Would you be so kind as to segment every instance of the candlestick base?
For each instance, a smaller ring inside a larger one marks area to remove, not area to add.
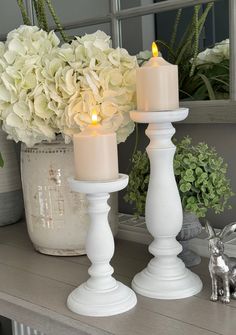
[[[86,252],[92,264],[88,271],[90,276],[88,280],[73,291],[69,296],[67,302],[68,308],[74,312],[82,315],[99,317],[119,314],[128,311],[136,305],[137,299],[133,290],[112,278],[113,269],[109,263],[114,253],[114,239],[108,221],[108,213],[110,208],[107,204],[109,193],[118,191],[126,187],[128,183],[128,176],[120,174],[118,179],[114,180],[101,182],[95,181],[81,181],[70,178],[69,183],[72,190],[81,193],[86,193],[89,204],[88,208],[88,212],[90,219],[90,224],[87,237],[86,246]]]
[[[195,274],[189,270],[184,267],[182,260],[179,259],[178,263],[176,262],[175,266],[168,269],[163,266],[158,268],[158,265],[154,265],[155,268],[153,272],[151,261],[146,268],[135,276],[132,282],[132,288],[138,293],[144,296],[152,298],[163,299],[179,299],[189,297],[196,294],[200,292],[202,288],[202,283],[199,277]]]
[[[176,237],[181,229],[183,221],[183,214],[181,202],[174,174],[173,165],[173,159],[175,152],[175,147],[171,140],[175,130],[171,123],[183,120],[188,116],[188,109],[181,108],[173,111],[149,112],[135,111],[131,112],[131,117],[134,121],[142,123],[149,123],[146,133],[150,140],[147,151],[150,161],[150,177],[146,201],[146,208],[145,212],[147,228],[154,239],[149,248],[150,253],[154,256],[146,268],[135,276],[132,282],[132,286],[135,291],[142,295],[153,298],[166,299],[176,299],[185,298],[198,293],[202,287],[202,283],[199,277],[186,268],[184,263],[177,256],[182,250],[182,246],[177,242]]]
[[[104,316],[110,316],[123,313],[133,308],[137,304],[137,299],[135,293],[129,288],[120,282],[117,281],[115,287],[109,290],[104,290],[98,291],[98,290],[89,288],[86,283],[81,285],[70,294],[67,301],[67,305],[70,310],[81,315],[101,317]]]

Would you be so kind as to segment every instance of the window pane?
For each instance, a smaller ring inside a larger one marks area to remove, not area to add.
[[[215,32],[216,42],[219,42],[223,40],[224,39],[229,37],[229,1],[227,0],[223,0],[216,2],[214,6],[215,7],[214,12],[215,28]]]
[[[110,9],[109,0],[102,0],[96,1],[97,5],[96,6],[94,0],[52,0],[52,3],[61,23],[67,23],[76,22],[80,20],[92,18],[96,17],[105,16],[108,14]],[[53,21],[48,11],[49,24],[53,24]]]
[[[217,1],[209,12],[200,36],[200,49],[203,50],[207,48],[215,45],[215,43],[220,42],[225,39],[229,37],[229,7],[228,0],[221,0]],[[155,15],[156,19],[156,34],[157,38],[170,43],[176,17],[178,10],[172,11],[159,13]],[[193,7],[183,8],[179,21],[176,39],[177,42],[180,41],[184,34],[187,30],[189,25],[193,19],[194,9]],[[207,11],[207,5],[202,5],[199,11],[199,20],[206,9]]]
[[[109,35],[111,35],[111,30],[110,23],[106,23],[102,24],[85,27],[68,30],[65,32],[70,36],[81,36],[87,33],[88,34],[96,32],[97,30],[101,30],[108,34]]]
[[[2,37],[10,31],[16,28],[21,24],[23,24],[23,23],[20,12],[17,5],[16,0],[1,0],[0,22],[0,31],[1,39],[5,37]]]
[[[142,50],[150,49],[151,43],[156,39],[155,28],[155,17],[152,13],[152,15],[148,15],[140,17],[127,19],[121,21],[122,37],[122,46],[128,50],[132,55],[136,54]]]

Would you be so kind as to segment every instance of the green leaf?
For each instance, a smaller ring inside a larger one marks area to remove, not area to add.
[[[181,62],[186,53],[186,51],[189,46],[190,44],[191,46],[191,41],[192,40],[188,41],[184,44],[179,53],[175,63],[177,65],[179,65]]]
[[[193,96],[189,93],[188,92],[183,90],[184,89],[179,89],[179,92],[183,94],[184,95],[186,95],[189,99],[190,97],[192,101],[193,100]],[[181,100],[183,100],[182,98]]]
[[[187,201],[188,204],[194,204],[198,201],[197,200],[194,196],[190,196]]]
[[[230,86],[228,81],[227,83],[226,81],[221,79],[218,77],[212,77],[211,80],[217,81],[224,84],[225,85],[229,87]]]
[[[199,217],[204,217],[208,209],[212,209],[216,214],[220,213],[229,208],[228,201],[233,194],[227,175],[227,166],[222,158],[217,153],[214,148],[210,148],[206,143],[200,143],[193,145],[190,137],[186,137],[179,141],[174,140],[176,147],[176,153],[174,159],[174,171],[176,180],[180,194],[183,208],[193,212]],[[132,161],[132,168],[130,172],[130,180],[125,198],[130,204],[134,205],[135,215],[144,215],[146,198],[148,186],[150,170],[149,160],[147,154],[137,151],[134,155]],[[194,162],[195,168],[190,167]]]
[[[189,183],[185,183],[180,186],[180,191],[184,193],[188,192],[191,188],[191,184]]]
[[[205,84],[208,91],[209,96],[211,100],[215,100],[215,94],[209,79],[203,74],[200,73],[199,75]]]
[[[165,41],[160,40],[156,40],[157,44],[162,45],[165,47],[173,58],[175,61],[176,56],[173,49],[168,45],[168,43],[163,42]]]
[[[199,176],[203,173],[203,171],[201,167],[197,167],[195,171],[196,175]]]

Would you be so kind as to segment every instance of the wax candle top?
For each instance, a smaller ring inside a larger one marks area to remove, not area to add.
[[[93,136],[98,136],[96,135],[105,133],[101,126],[98,122],[98,117],[96,109],[93,109],[92,112],[91,120],[92,120],[91,124],[88,125],[82,132],[77,135],[82,136],[88,136],[86,135]]]
[[[92,125],[97,125],[98,121],[97,113],[95,109],[93,109],[92,114]]]
[[[156,43],[154,41],[152,44],[152,51],[153,57],[151,57],[149,61],[145,64],[144,63],[143,67],[151,67],[168,66],[176,66],[172,64],[163,59],[161,56],[158,56],[159,54],[158,48]]]
[[[158,57],[159,52],[158,49],[157,45],[154,41],[152,44],[152,53],[153,57]]]
[[[82,132],[77,135],[80,136],[89,136],[106,135],[112,133],[112,134],[114,133],[110,131],[102,128],[98,121],[98,115],[96,110],[94,108],[92,111],[91,121],[92,120],[91,124],[88,125]]]

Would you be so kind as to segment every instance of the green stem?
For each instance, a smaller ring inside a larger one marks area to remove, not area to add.
[[[42,29],[48,32],[49,31],[46,17],[45,8],[45,4],[44,0],[38,0],[38,14],[40,18],[40,25]]]
[[[46,2],[48,6],[50,12],[57,27],[57,29],[59,32],[64,42],[67,42],[68,40],[68,38],[63,29],[62,25],[61,25],[58,17],[52,5],[51,0],[46,0]]]
[[[199,12],[201,8],[201,5],[198,5],[194,7],[194,32],[195,30],[194,39],[194,52],[192,64],[190,72],[190,77],[192,77],[194,73],[196,66],[197,57],[199,48]]]
[[[24,4],[23,0],[17,0],[17,3],[20,9],[23,21],[24,24],[27,25],[32,25],[32,24],[29,17],[27,13],[27,11]]]
[[[168,44],[161,40],[157,40],[155,41],[158,45],[160,44],[164,46],[168,51],[169,53],[173,58],[175,60],[176,57],[174,52],[170,46]]]
[[[211,2],[207,4],[206,8],[203,13],[200,19],[199,20],[199,36],[202,30],[208,15],[214,4],[214,2]]]
[[[193,96],[187,92],[181,89],[179,89],[179,92],[184,94],[190,98],[194,99],[193,98]]]
[[[134,149],[132,155],[132,159],[137,150],[139,141],[139,132],[138,125],[136,122],[135,127],[135,144]]]
[[[37,19],[38,21],[39,19],[38,20],[39,17],[39,13],[38,4],[37,0],[33,0],[33,5]]]
[[[175,45],[177,33],[180,20],[182,12],[182,9],[179,9],[177,12],[175,20],[175,22],[171,38],[170,43],[170,48],[173,49],[174,45]]]
[[[178,48],[177,53],[179,55],[178,58],[178,63],[180,63],[182,59],[182,56],[185,55],[189,57],[189,53],[191,58],[192,48],[192,43],[191,43],[195,33],[194,27],[194,23],[192,22],[191,22]],[[206,8],[201,16],[198,20],[198,35],[199,37],[203,28],[207,17],[209,12],[214,4],[213,2],[207,4]],[[184,48],[184,53],[183,51]],[[181,58],[180,56],[181,53]]]
[[[137,151],[139,140],[139,134],[138,125],[136,122],[135,127],[135,143],[134,148],[132,153],[131,158],[128,165],[127,169],[127,173],[129,173],[130,167],[132,163],[133,158],[135,154]]]

